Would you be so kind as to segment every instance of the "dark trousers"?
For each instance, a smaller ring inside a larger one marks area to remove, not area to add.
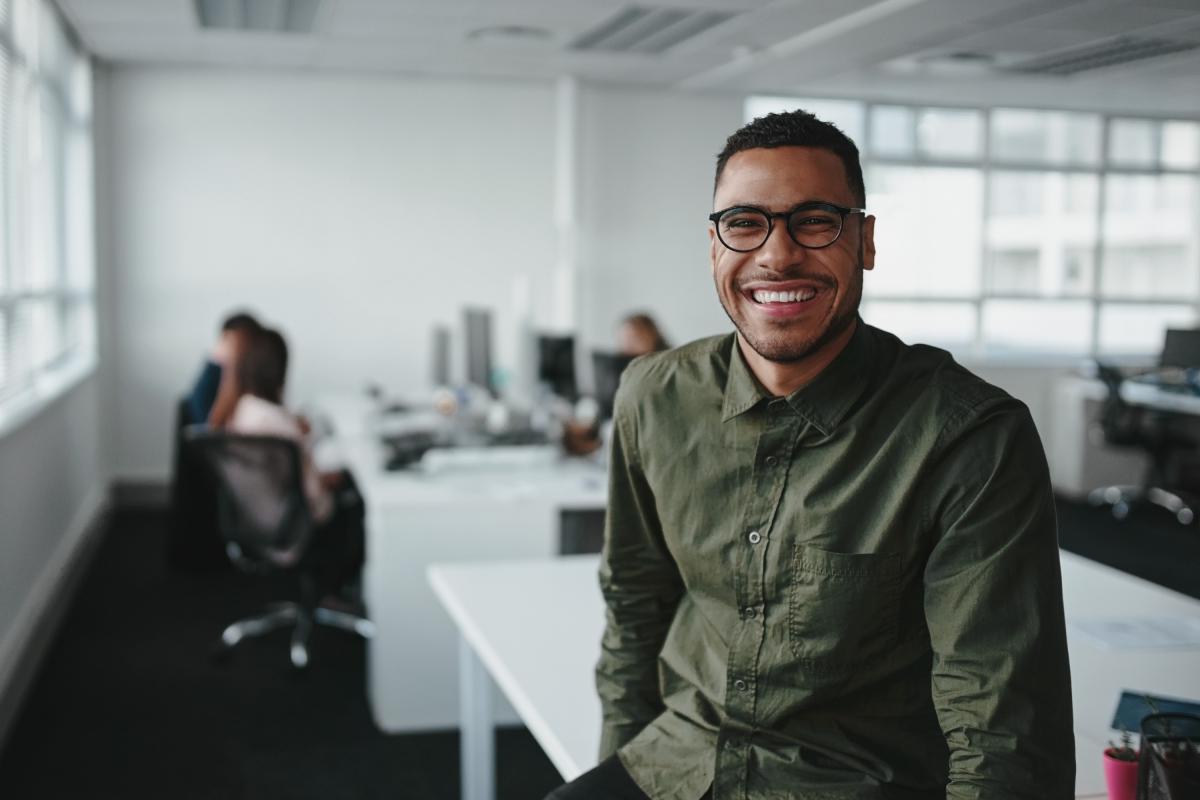
[[[365,506],[352,474],[344,470],[342,484],[335,494],[333,515],[315,530],[307,557],[315,576],[319,596],[342,590],[358,580],[365,560]]]
[[[649,800],[648,796],[638,787],[616,756],[611,756],[589,771],[581,775],[574,780],[559,787],[547,796],[544,800]]]

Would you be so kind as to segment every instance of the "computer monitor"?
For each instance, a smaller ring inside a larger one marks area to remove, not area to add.
[[[464,313],[464,324],[466,351],[466,379],[468,383],[485,389],[495,394],[492,378],[491,312],[486,309],[465,308]]]
[[[540,383],[547,385],[556,396],[573,401],[578,397],[575,354],[575,338],[570,335],[548,335],[542,334],[537,336],[537,355],[538,359],[537,378]]]
[[[435,325],[432,330],[431,347],[431,379],[433,387],[446,387],[451,385],[450,370],[450,330],[444,325]]]
[[[608,419],[612,417],[615,397],[619,385],[620,377],[624,370],[635,357],[623,354],[600,352],[592,353],[593,374],[596,399],[599,406],[601,418]]]
[[[1165,334],[1164,343],[1160,359],[1160,366],[1165,367],[1193,368],[1200,367],[1200,329],[1168,329]]]

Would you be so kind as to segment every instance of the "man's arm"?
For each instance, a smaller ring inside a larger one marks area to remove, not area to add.
[[[600,757],[603,761],[626,743],[664,710],[657,676],[657,660],[683,590],[677,568],[664,543],[652,493],[642,472],[628,414],[619,407],[614,423],[610,465],[610,483],[604,547],[601,558],[600,583],[606,602],[606,623],[596,677],[603,715]]]
[[[206,423],[217,395],[222,376],[222,365],[207,359],[188,396],[188,408],[191,424],[202,424]]]
[[[1075,765],[1070,685],[1054,507],[1045,456],[1027,409],[1008,399],[986,413],[951,445],[940,472],[951,489],[934,520],[939,537],[925,568],[925,612],[933,649],[932,696],[950,750],[947,798],[1003,798],[1007,800],[1064,800],[1073,796]]]

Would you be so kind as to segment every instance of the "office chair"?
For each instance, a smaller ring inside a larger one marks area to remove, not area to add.
[[[185,396],[177,403],[174,433],[173,464],[170,487],[170,502],[166,546],[167,563],[171,569],[189,573],[202,573],[230,568],[217,526],[217,489],[212,473],[203,459],[185,445],[186,431],[198,421],[192,419],[189,401]]]
[[[237,435],[203,429],[190,429],[187,438],[188,447],[201,456],[215,475],[218,488],[219,527],[230,561],[249,574],[284,572],[295,574],[299,583],[299,601],[272,605],[267,612],[234,622],[222,631],[222,654],[247,637],[259,636],[293,625],[289,657],[294,667],[301,670],[308,665],[308,639],[314,623],[341,629],[369,639],[374,635],[374,624],[354,614],[319,607],[314,563],[307,557],[316,527],[305,496],[299,447],[294,441],[278,437]]]
[[[1142,449],[1148,454],[1150,462],[1142,485],[1115,485],[1095,489],[1089,495],[1089,502],[1095,506],[1108,505],[1116,519],[1125,519],[1134,504],[1148,503],[1169,510],[1182,525],[1190,524],[1195,518],[1194,503],[1182,493],[1169,491],[1164,486],[1172,459],[1179,453],[1196,448],[1196,442],[1168,429],[1161,414],[1149,409],[1129,404],[1120,396],[1120,387],[1125,378],[1117,367],[1096,363],[1097,373],[1108,390],[1097,425],[1105,443],[1112,446]]]

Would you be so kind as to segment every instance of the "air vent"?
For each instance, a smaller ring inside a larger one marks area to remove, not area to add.
[[[1030,74],[1057,75],[1064,76],[1163,56],[1200,48],[1200,43],[1163,39],[1122,36],[1077,48],[1073,48],[1005,65],[1005,70]]]
[[[660,54],[736,16],[735,12],[705,11],[630,6],[623,9],[610,19],[580,36],[568,46],[571,50],[653,54]]]
[[[311,34],[320,0],[194,0],[200,26],[205,29],[294,34]]]

